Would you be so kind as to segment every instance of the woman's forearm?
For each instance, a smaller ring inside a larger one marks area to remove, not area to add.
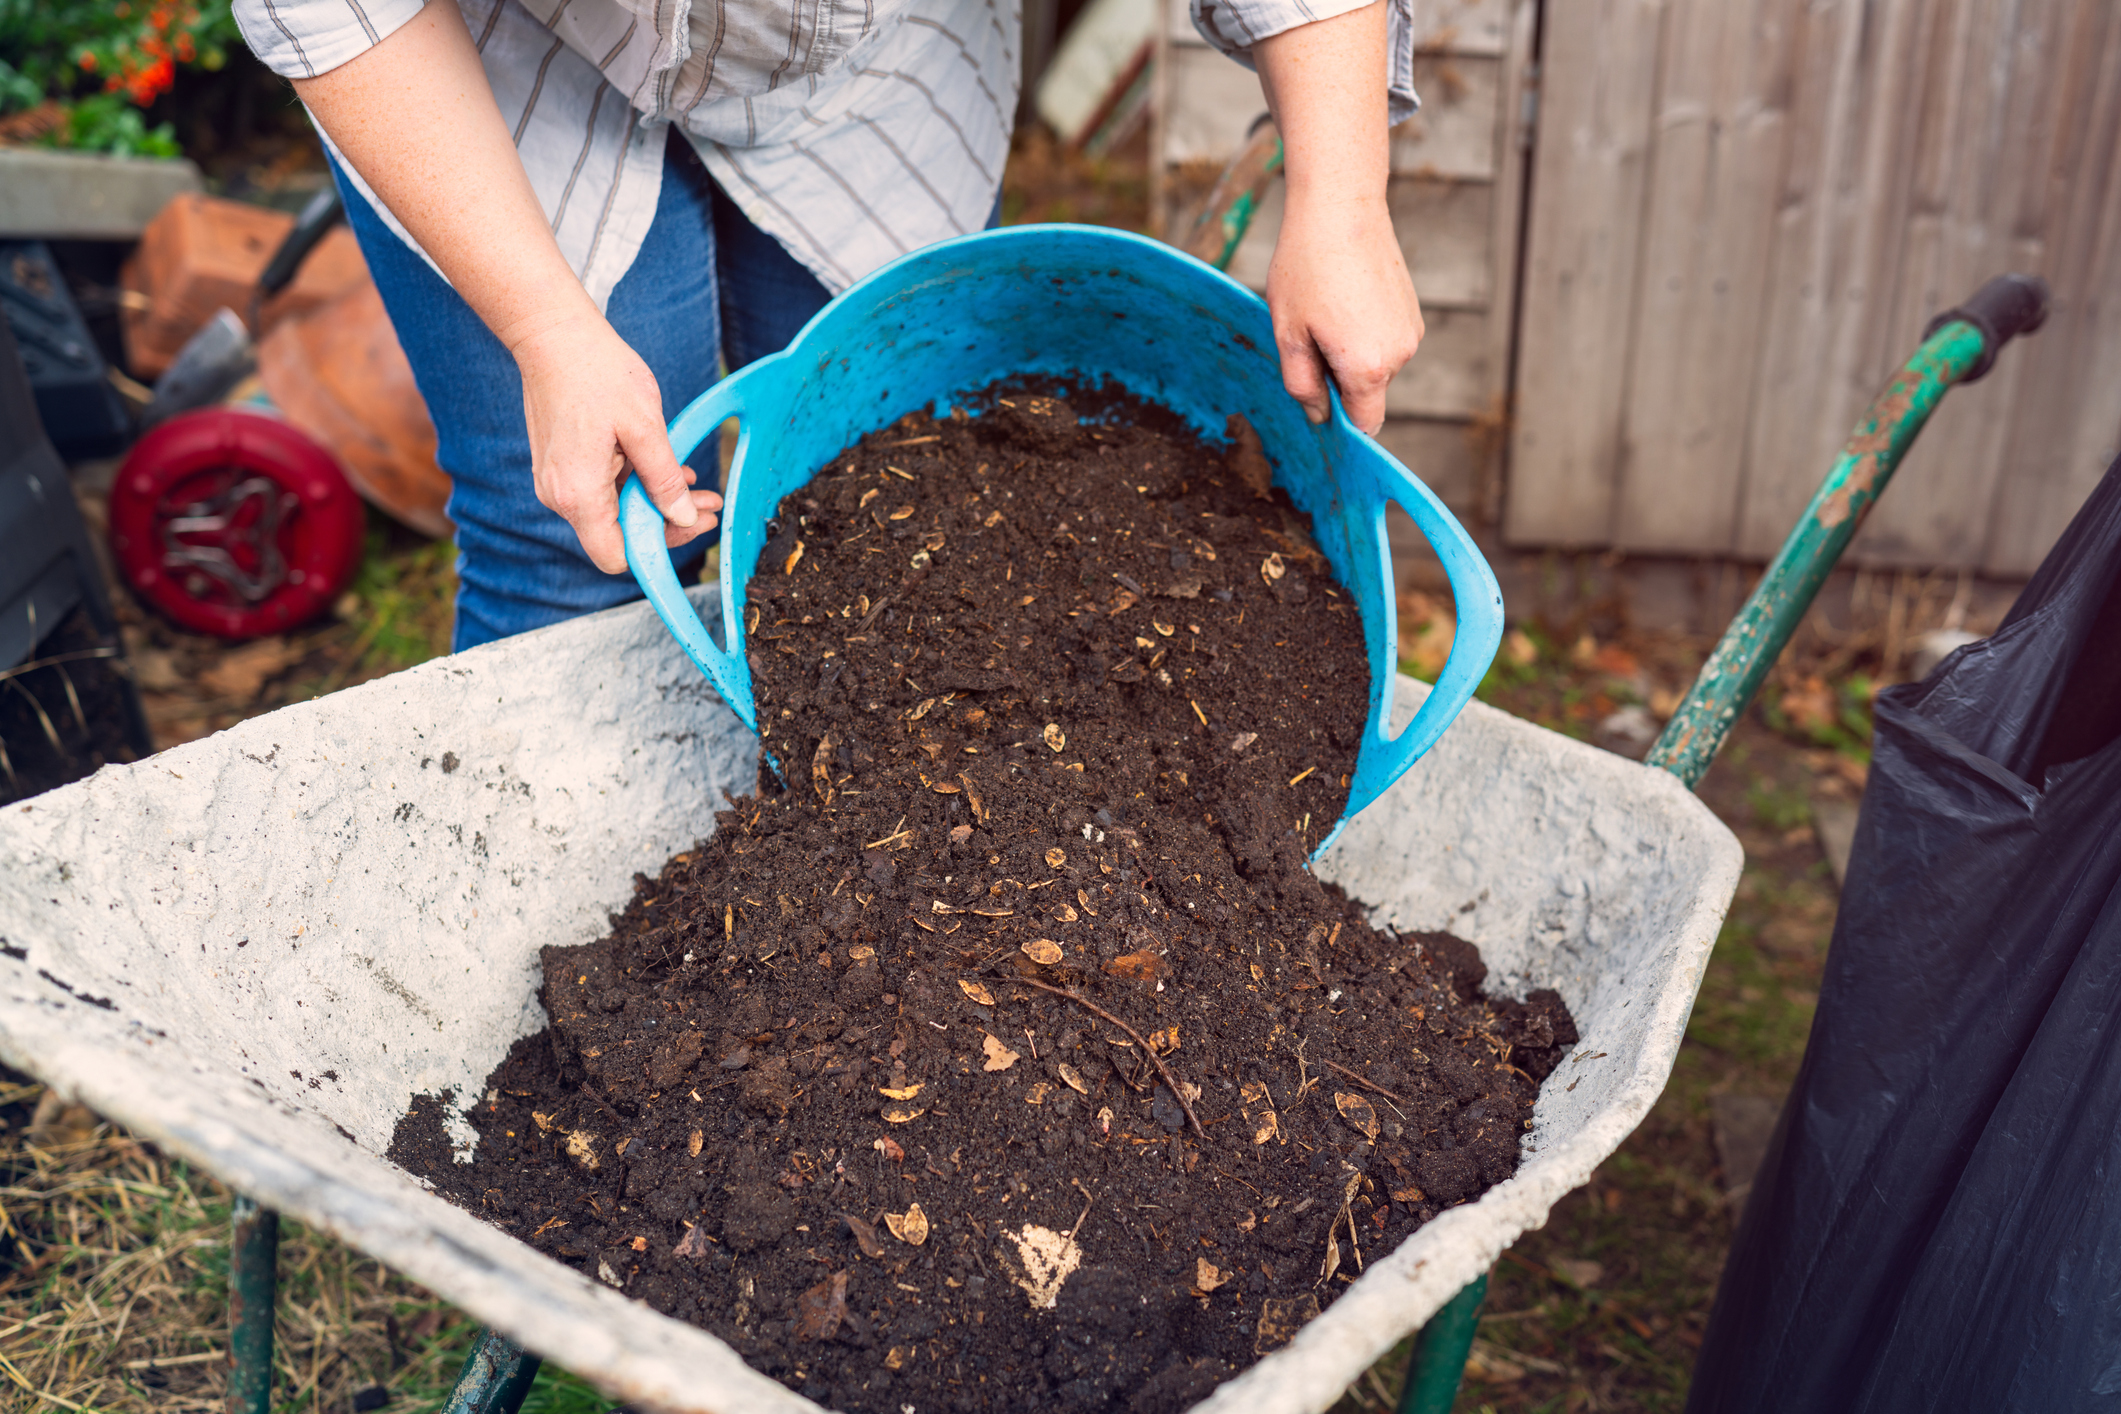
[[[294,82],[298,93],[333,142],[500,340],[511,349],[558,323],[598,312],[556,245],[456,3],[437,2],[372,48],[336,70]]]
[[[1338,388],[1346,414],[1360,429],[1375,433],[1385,417],[1387,385],[1418,347],[1423,331],[1419,303],[1392,225],[1387,199],[1389,168],[1385,4],[1380,0],[1366,8],[1296,27],[1255,44],[1253,57],[1284,144],[1287,203],[1266,287],[1287,389],[1317,422],[1330,414],[1328,383]]]
[[[523,404],[537,497],[572,525],[590,559],[607,573],[624,573],[628,564],[617,520],[617,486],[635,470],[667,520],[665,541],[678,546],[713,527],[721,499],[676,462],[666,434],[658,384],[648,366],[616,334],[558,249],[456,3],[434,0],[413,20],[343,67],[296,83],[299,94],[344,156],[446,276],[454,289],[514,356],[523,379]]]
[[[1259,42],[1252,51],[1262,87],[1284,142],[1287,202],[1311,207],[1384,201],[1389,170],[1386,81],[1386,14],[1383,2],[1291,29]]]

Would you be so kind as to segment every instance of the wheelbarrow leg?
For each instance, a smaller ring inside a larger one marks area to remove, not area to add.
[[[229,1305],[230,1311],[230,1370],[226,1398],[227,1414],[269,1414],[273,1369],[273,1349],[278,1226],[278,1214],[239,1194],[234,1201]]]
[[[1477,1325],[1477,1314],[1485,1294],[1488,1278],[1484,1273],[1450,1300],[1417,1334],[1411,1354],[1398,1414],[1448,1414],[1454,1404]]]
[[[521,1349],[508,1339],[489,1328],[483,1331],[461,1370],[456,1385],[444,1407],[443,1414],[516,1414],[531,1388],[540,1367],[540,1358]]]

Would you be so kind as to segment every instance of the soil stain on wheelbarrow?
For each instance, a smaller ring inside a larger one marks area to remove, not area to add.
[[[1343,805],[1367,702],[1362,625],[1241,426],[1228,453],[1205,446],[1169,415],[1118,396],[1016,389],[989,394],[980,417],[913,415],[851,449],[784,503],[748,592],[746,623],[763,727],[790,780],[733,803],[712,838],[645,879],[607,940],[544,954],[549,1030],[518,1044],[474,1110],[475,1158],[456,1163],[438,1100],[421,1100],[401,1124],[390,1155],[452,1198],[570,1266],[725,1339],[754,1366],[832,1408],[1179,1410],[1279,1343],[1419,1224],[1511,1174],[1539,1084],[1577,1034],[1557,995],[1486,999],[1477,951],[1448,935],[1394,936],[1303,866]]]

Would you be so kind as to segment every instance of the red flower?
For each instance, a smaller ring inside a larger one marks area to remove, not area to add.
[[[97,67],[97,57],[92,51],[83,50],[78,57],[77,62],[80,68],[87,72],[94,72]]]

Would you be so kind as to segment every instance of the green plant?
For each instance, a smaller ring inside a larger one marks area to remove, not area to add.
[[[165,122],[149,129],[140,111],[117,93],[95,93],[71,105],[63,126],[54,131],[54,145],[65,148],[121,156],[172,157],[182,155],[171,124]]]
[[[1761,695],[1760,714],[1770,728],[1794,740],[1830,749],[1854,761],[1868,764],[1873,726],[1872,703],[1879,686],[1866,676],[1856,675],[1831,686],[1816,678],[1808,679],[1796,687],[1777,687]]]
[[[148,127],[141,113],[171,88],[178,67],[218,70],[225,64],[230,47],[240,42],[228,0],[0,0],[0,117],[48,104],[61,120],[34,128],[48,145],[125,155],[175,155],[177,148],[171,124]]]
[[[1747,801],[1755,817],[1764,828],[1779,832],[1786,832],[1808,823],[1811,817],[1811,808],[1808,794],[1800,788],[1782,788],[1763,778],[1757,778],[1747,791]]]

